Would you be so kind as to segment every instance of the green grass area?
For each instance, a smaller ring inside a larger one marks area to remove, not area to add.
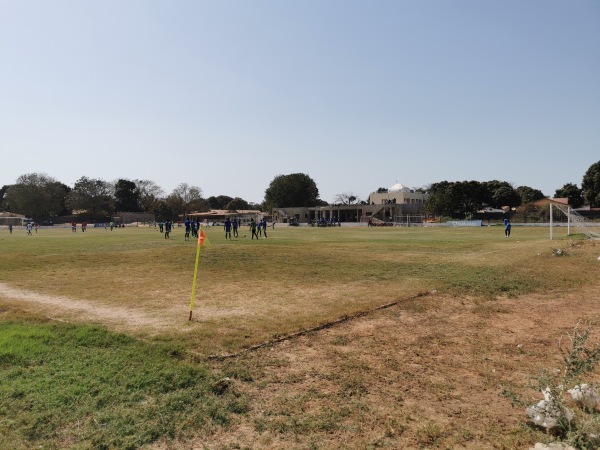
[[[202,364],[203,358],[213,353],[233,352],[274,337],[296,332],[395,300],[434,290],[455,295],[489,298],[568,289],[596,281],[598,248],[594,243],[555,232],[555,241],[548,240],[548,228],[513,227],[512,237],[505,240],[502,228],[277,228],[269,231],[269,238],[256,241],[248,237],[226,242],[221,228],[208,228],[209,245],[202,247],[194,321],[187,321],[196,250],[195,241],[183,241],[183,230],[176,228],[168,241],[153,228],[89,229],[85,234],[64,229],[42,229],[31,237],[20,230],[0,233],[0,284],[48,296],[58,296],[105,308],[123,308],[164,324],[157,329],[111,320],[87,319],[84,314],[0,295],[0,448],[102,448],[133,448],[162,439],[178,439],[202,429],[207,433],[228,423],[231,413],[244,413],[247,402],[231,393],[219,397],[212,390],[213,377]],[[563,256],[556,257],[556,248],[564,249]],[[71,323],[47,321],[47,317]]]
[[[214,392],[212,375],[200,364],[186,361],[180,349],[172,346],[145,343],[125,335],[112,333],[97,327],[38,322],[2,321],[0,333],[0,448],[24,449],[31,448],[136,448],[156,440],[187,436],[198,429],[210,429],[227,424],[232,413],[244,411],[244,407],[234,395],[217,396]]]

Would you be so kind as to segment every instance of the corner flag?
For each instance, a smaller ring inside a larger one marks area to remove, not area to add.
[[[206,234],[202,228],[201,228],[199,232],[198,242],[196,256],[194,273],[192,289],[190,305],[189,321],[192,321],[192,316],[194,304],[194,299],[196,287],[197,275],[199,259],[200,251],[202,245],[203,245],[206,238]]]

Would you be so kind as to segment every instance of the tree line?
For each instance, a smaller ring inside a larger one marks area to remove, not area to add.
[[[278,175],[273,179],[266,190],[262,204],[249,203],[241,198],[222,195],[204,198],[201,188],[182,183],[168,195],[153,181],[120,179],[115,182],[83,177],[76,181],[72,188],[45,174],[32,173],[20,176],[13,185],[5,185],[0,190],[0,209],[24,215],[38,221],[73,214],[85,215],[88,220],[107,220],[116,212],[142,212],[152,214],[158,219],[173,219],[192,212],[201,212],[213,209],[238,210],[252,209],[271,211],[276,208],[324,206],[328,204],[319,198],[319,191],[315,182],[309,175],[301,173]],[[444,216],[466,215],[487,207],[499,208],[507,206],[513,208],[545,198],[541,191],[527,186],[514,187],[510,182],[494,180],[485,182],[473,181],[441,181],[419,189],[430,194],[424,208],[433,215]],[[592,207],[600,207],[600,160],[589,167],[582,179],[581,188],[574,183],[568,183],[555,191],[554,197],[568,198],[571,206],[576,208],[586,204]],[[355,194],[337,194],[336,199],[342,204],[352,204],[361,200]]]
[[[234,198],[224,195],[204,198],[199,187],[181,183],[167,196],[159,185],[149,180],[137,180],[119,179],[115,183],[83,176],[70,187],[46,174],[32,173],[20,176],[13,185],[4,185],[0,190],[0,210],[22,214],[37,221],[50,220],[56,217],[77,214],[91,221],[100,221],[109,220],[117,212],[136,212],[152,214],[159,220],[176,218],[191,212],[200,212],[215,209],[237,210],[242,209],[259,209],[260,205],[250,203],[238,197]]]
[[[486,207],[499,208],[506,207],[515,208],[545,198],[544,194],[539,190],[526,186],[513,187],[511,183],[496,180],[487,182],[469,181],[462,181],[454,182],[444,181],[431,184],[427,189],[429,196],[424,208],[430,213],[441,216],[450,216],[467,215]],[[590,166],[584,175],[582,181],[581,188],[574,183],[568,183],[554,192],[554,198],[567,198],[570,206],[574,208],[582,207],[585,203],[591,207],[600,207],[600,160]]]
[[[486,182],[470,181],[461,181],[455,182],[443,181],[430,185],[428,191],[429,197],[425,204],[425,209],[435,215],[444,216],[450,216],[463,215],[477,211],[486,207],[499,208],[506,206],[513,208],[525,203],[536,201],[545,198],[544,194],[539,190],[526,186],[515,188],[508,182],[494,180]]]

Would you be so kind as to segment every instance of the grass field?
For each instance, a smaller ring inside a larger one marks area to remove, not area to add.
[[[418,448],[523,448],[537,433],[509,421],[512,427],[481,427],[494,430],[493,443],[473,427],[471,419],[458,420],[453,433],[435,411],[418,413],[405,401],[386,406],[386,397],[377,397],[391,386],[405,392],[404,380],[423,372],[423,364],[414,362],[410,374],[396,356],[400,343],[383,338],[406,330],[417,343],[402,337],[402,352],[429,353],[449,345],[442,364],[434,357],[427,366],[471,364],[469,356],[487,352],[507,356],[506,367],[521,359],[485,336],[488,329],[509,324],[514,334],[523,329],[512,313],[539,310],[544,321],[543,302],[583,290],[595,298],[600,284],[598,273],[600,244],[575,237],[567,238],[561,229],[550,242],[547,228],[514,227],[511,239],[504,239],[502,227],[462,228],[274,228],[267,239],[225,241],[221,227],[207,229],[209,243],[202,247],[193,321],[187,321],[197,245],[183,240],[183,230],[175,228],[169,241],[153,228],[95,229],[74,233],[67,229],[42,229],[31,237],[21,230],[0,233],[0,448],[137,448],[141,446],[188,448],[193,445],[215,448],[367,448],[371,446]],[[534,340],[541,347],[581,320],[597,320],[597,310],[582,310],[580,306],[565,303],[556,320],[563,325]],[[345,318],[357,317],[334,327],[231,358],[211,359],[211,355],[237,354],[245,349]],[[450,398],[460,407],[450,382],[440,373],[421,398]],[[516,368],[532,370],[547,362],[541,349]],[[470,375],[488,389],[495,383],[483,369]],[[457,355],[451,351],[468,344],[452,340],[468,339],[473,348]],[[226,376],[234,380],[229,388],[223,390],[219,380]],[[327,387],[306,386],[307,380],[326,382]],[[363,333],[374,321],[378,324],[371,336]],[[377,306],[397,302],[396,306],[376,312]],[[515,384],[514,368],[506,383]]]

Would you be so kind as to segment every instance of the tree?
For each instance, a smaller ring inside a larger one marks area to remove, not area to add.
[[[301,173],[296,173],[287,175],[279,175],[274,178],[265,192],[265,205],[268,210],[279,207],[311,207],[316,205],[319,199],[319,193],[315,182],[308,175]]]
[[[203,212],[208,211],[211,209],[209,204],[201,197],[197,197],[199,198],[192,199],[188,204],[188,208],[190,212]]]
[[[139,200],[139,192],[135,183],[132,181],[124,179],[119,179],[115,186],[115,207],[117,211],[126,212],[136,212],[140,211]]]
[[[500,208],[504,206],[515,207],[519,206],[521,203],[521,197],[510,183],[495,180],[482,183],[485,189],[487,189],[488,193],[486,200],[487,205],[497,208]]]
[[[225,207],[224,209],[232,211],[241,210],[246,210],[250,209],[248,202],[238,197],[232,199]]]
[[[572,183],[567,183],[561,188],[556,190],[554,196],[558,198],[568,198],[568,203],[572,208],[577,208],[583,205],[584,200],[583,195],[583,190],[577,187],[577,185]]]
[[[20,176],[17,180],[15,184],[8,187],[4,196],[4,204],[8,207],[11,212],[23,214],[37,221],[50,217],[58,216],[64,212],[65,198],[69,192],[69,188],[46,174],[31,173]]]
[[[347,193],[345,193],[337,194],[334,200],[334,202],[339,204],[346,205],[353,205],[361,201],[359,197],[355,194],[351,192]]]
[[[85,176],[76,181],[72,190],[67,197],[66,204],[72,210],[86,211],[89,217],[93,219],[105,218],[110,215],[114,210],[114,185],[101,179],[91,179]]]
[[[193,211],[204,211],[208,209],[208,204],[202,197],[202,190],[196,186],[190,186],[186,183],[181,183],[167,198],[167,203],[174,208],[177,207],[177,211],[184,216]]]
[[[452,216],[457,215],[466,216],[488,204],[493,201],[493,197],[485,183],[474,181],[470,181],[452,182],[444,181],[430,185],[428,189],[429,197],[425,204],[425,209],[437,215],[443,215]]]
[[[153,181],[147,180],[136,180],[134,181],[138,196],[138,204],[141,210],[145,212],[157,213],[159,198],[164,195],[163,189]]]
[[[526,186],[520,186],[516,188],[516,193],[520,196],[522,205],[534,202],[545,198],[545,195],[539,190]]]
[[[477,181],[463,181],[454,183],[451,189],[451,196],[454,212],[466,216],[473,212],[483,208],[489,195],[485,185]]]
[[[234,200],[233,198],[228,196],[222,195],[218,196],[212,196],[207,199],[206,200],[212,209],[227,209],[226,207],[230,202]]]
[[[585,200],[590,207],[600,207],[600,160],[590,166],[584,175],[582,182],[582,188],[584,195]]]
[[[178,216],[183,208],[180,198],[171,194],[164,198],[157,200],[155,208],[155,213],[157,220],[172,220]]]
[[[451,187],[453,183],[446,181],[434,183],[428,187],[429,196],[425,203],[425,209],[433,214],[441,216],[448,216],[452,214],[454,210],[451,197]]]
[[[11,185],[5,185],[0,188],[0,210],[5,209],[7,208],[4,203],[4,198],[7,191],[10,186]]]

